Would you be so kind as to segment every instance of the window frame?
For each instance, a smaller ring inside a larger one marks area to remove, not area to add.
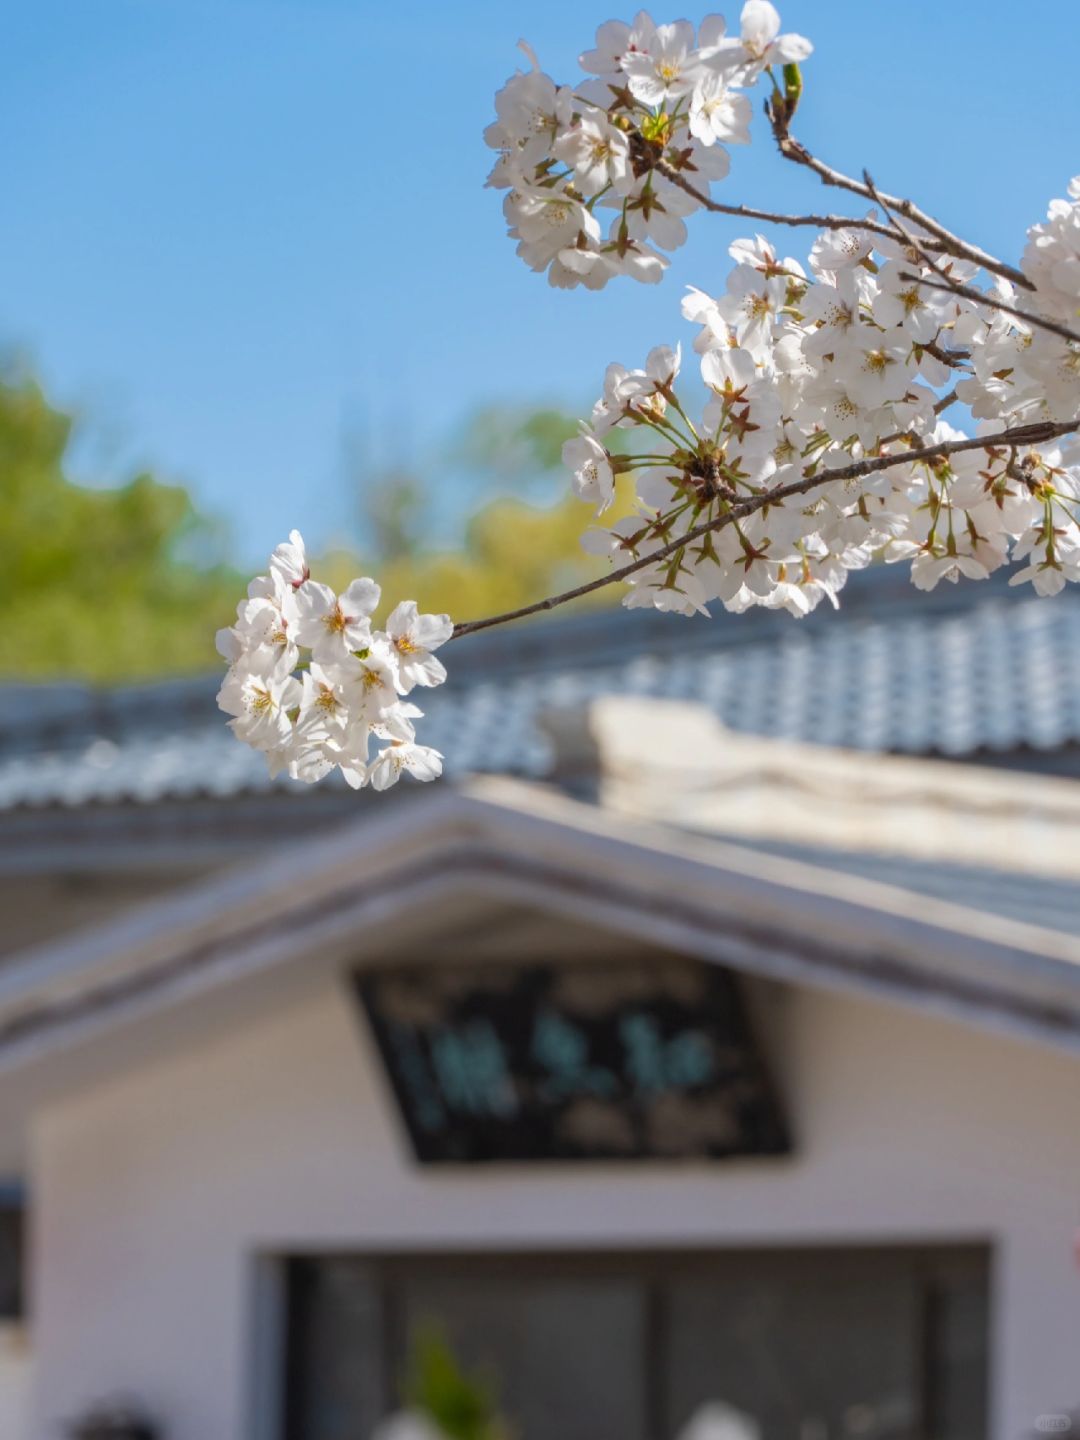
[[[831,1258],[902,1261],[912,1266],[919,1330],[915,1338],[917,1366],[915,1403],[921,1419],[914,1432],[926,1437],[940,1434],[941,1366],[946,1358],[935,1346],[934,1337],[942,1294],[950,1277],[958,1274],[982,1287],[982,1435],[987,1434],[992,1359],[991,1348],[994,1308],[994,1248],[990,1240],[920,1241],[871,1244],[708,1246],[631,1249],[560,1248],[519,1250],[438,1249],[330,1251],[293,1254],[283,1258],[285,1281],[284,1360],[279,1408],[282,1440],[309,1440],[303,1417],[303,1364],[297,1330],[303,1303],[299,1290],[321,1266],[344,1264],[368,1269],[379,1318],[379,1351],[371,1371],[377,1377],[373,1408],[384,1414],[398,1405],[396,1364],[402,1338],[403,1288],[414,1277],[497,1279],[511,1286],[536,1278],[564,1277],[630,1280],[641,1285],[645,1309],[643,1369],[644,1425],[648,1440],[673,1440],[666,1430],[670,1400],[664,1353],[670,1324],[666,1287],[680,1276],[696,1279],[734,1265],[745,1271],[756,1263],[771,1270],[784,1261],[828,1264]],[[356,1440],[367,1440],[359,1428]]]

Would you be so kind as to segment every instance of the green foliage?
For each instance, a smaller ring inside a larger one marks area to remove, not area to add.
[[[364,494],[363,513],[373,537],[375,553],[386,560],[393,561],[416,554],[418,527],[423,514],[423,491],[419,478],[406,470],[393,469],[380,476],[376,484]]]
[[[0,678],[78,678],[103,683],[217,669],[214,633],[231,621],[248,579],[220,560],[220,537],[197,515],[186,491],[142,474],[119,488],[94,489],[72,483],[64,472],[73,421],[48,403],[38,384],[24,375],[0,376]],[[501,497],[476,510],[459,548],[425,549],[420,541],[428,476],[394,470],[383,477],[364,502],[372,543],[366,553],[338,552],[313,561],[316,576],[341,589],[356,574],[372,574],[383,587],[384,613],[402,598],[415,598],[422,608],[465,619],[516,607],[594,577],[603,565],[579,546],[589,511],[570,495],[547,507]],[[492,409],[474,419],[463,445],[477,471],[504,482],[541,477],[557,466],[562,443],[574,427],[564,416],[549,410],[504,412]],[[604,523],[629,509],[630,481],[620,479],[620,500]],[[579,604],[611,604],[618,595],[610,588]]]
[[[413,1341],[410,1371],[405,1387],[405,1402],[413,1409],[423,1414],[450,1440],[508,1440],[505,1426],[498,1416],[490,1387],[480,1379],[463,1373],[445,1338],[437,1327],[428,1326],[419,1330]]]
[[[416,550],[388,563],[378,554],[339,552],[325,557],[314,568],[319,577],[338,589],[357,573],[372,574],[382,586],[386,612],[400,598],[415,598],[422,609],[446,613],[463,620],[521,606],[551,593],[570,588],[602,573],[604,563],[581,549],[581,536],[589,517],[589,510],[571,495],[551,507],[533,506],[514,498],[499,498],[480,508],[469,523],[461,548],[454,550]],[[626,475],[617,482],[618,503],[603,517],[606,524],[629,510],[633,486]],[[618,589],[612,586],[574,603],[577,609],[610,605],[619,601]]]
[[[501,481],[515,481],[554,470],[560,465],[562,445],[578,431],[576,422],[561,412],[550,408],[515,409],[493,406],[478,411],[470,419],[457,449],[457,458],[471,469],[481,471]]]
[[[186,492],[142,474],[118,489],[88,489],[72,484],[63,472],[71,432],[71,420],[48,404],[39,386],[27,377],[15,376],[0,380],[0,535],[4,551],[0,571],[0,677],[49,677],[61,675],[103,680],[197,671],[215,667],[214,632],[228,620],[242,591],[242,579],[219,564],[204,570],[182,557],[213,546],[212,532],[197,520]]]
[[[452,550],[427,548],[417,539],[422,530],[424,483],[405,471],[388,474],[365,498],[364,509],[373,538],[371,553],[342,552],[324,558],[317,573],[338,589],[357,573],[372,573],[381,583],[387,609],[402,597],[415,598],[422,609],[448,612],[456,619],[468,619],[522,606],[546,595],[571,588],[602,573],[603,562],[583,551],[580,542],[590,511],[569,493],[560,465],[563,442],[577,432],[577,423],[557,410],[489,407],[472,415],[452,454],[456,461],[500,488],[525,486],[532,495],[554,489],[563,497],[554,504],[537,504],[504,495],[480,507],[467,525],[461,546]],[[632,509],[633,485],[628,475],[617,480],[617,501],[604,518],[605,526]],[[601,590],[575,604],[580,608],[607,606],[619,601],[616,588]],[[607,439],[618,450],[624,435],[616,430]],[[394,529],[412,536],[410,544],[395,540]]]

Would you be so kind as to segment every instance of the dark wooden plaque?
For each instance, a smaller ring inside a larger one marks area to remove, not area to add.
[[[660,958],[655,962],[515,966],[445,963],[360,972],[354,977],[417,1159],[424,1163],[676,1159],[785,1154],[790,1150],[787,1128],[750,1029],[734,976],[723,968],[676,958]]]

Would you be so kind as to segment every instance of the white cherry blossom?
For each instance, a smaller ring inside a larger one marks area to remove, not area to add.
[[[579,62],[584,70],[603,77],[620,77],[623,72],[625,58],[636,53],[648,54],[653,43],[656,27],[647,12],[639,11],[632,25],[619,21],[607,21],[597,29],[595,48],[581,55]]]
[[[218,694],[218,704],[231,717],[230,726],[237,737],[261,749],[269,749],[281,744],[288,734],[291,724],[288,712],[300,700],[300,686],[285,661],[274,661],[269,667],[255,657],[242,656],[231,668]]]
[[[1022,269],[1035,286],[1040,304],[1047,315],[1067,321],[1080,320],[1080,175],[1068,184],[1068,199],[1053,200],[1050,204],[1046,224],[1032,225],[1022,260]]]
[[[283,584],[297,588],[308,579],[310,572],[307,561],[304,543],[299,531],[294,529],[290,534],[289,539],[276,547],[269,560],[271,576],[280,579]]]
[[[750,144],[750,129],[751,107],[748,98],[731,85],[724,74],[712,72],[704,75],[695,87],[690,108],[689,132],[706,147],[721,142],[725,144]]]
[[[432,652],[453,636],[449,616],[421,614],[414,601],[403,601],[389,613],[386,631],[372,629],[371,616],[380,599],[379,587],[369,578],[354,581],[339,595],[309,577],[302,539],[295,530],[286,544],[275,549],[269,574],[251,582],[249,599],[240,603],[237,624],[218,632],[218,648],[229,667],[217,699],[235,735],[264,754],[271,775],[314,784],[336,770],[352,788],[385,789],[404,774],[431,780],[442,772],[439,753],[416,743],[415,722],[423,712],[402,697],[418,686],[431,688],[446,680],[445,668]],[[297,633],[284,640],[273,633],[275,625],[287,622]],[[372,739],[389,745],[369,763]]]
[[[825,272],[834,274],[860,264],[870,256],[874,245],[874,235],[868,231],[852,228],[838,228],[822,232],[815,241],[810,251],[809,260],[811,269],[820,276]],[[871,211],[866,218],[871,221],[876,219],[876,213]]]
[[[535,270],[544,270],[563,252],[581,242],[594,244],[600,240],[601,228],[594,215],[578,200],[564,191],[538,188],[516,189],[507,198],[505,207],[512,234],[520,238],[518,253]]]
[[[667,250],[673,250],[685,243],[687,236],[685,219],[698,208],[695,200],[663,178],[650,172],[634,182],[626,196],[613,195],[600,202],[604,207],[620,210],[620,223],[625,223],[629,237],[636,242],[652,242]]]
[[[415,601],[402,601],[389,615],[386,622],[386,632],[396,664],[399,688],[406,695],[416,686],[428,688],[443,683],[446,678],[445,666],[432,653],[450,639],[453,632],[453,623],[447,614],[420,614]]]
[[[543,160],[550,154],[559,129],[560,119],[566,114],[565,103],[561,108],[558,89],[549,77],[536,70],[513,75],[495,97],[497,120],[485,133],[485,138],[492,147],[506,152],[514,168],[525,169]],[[489,183],[498,184],[501,178],[494,173],[489,178]]]
[[[801,62],[813,52],[811,41],[797,34],[780,34],[780,14],[768,0],[747,0],[741,14],[741,34],[740,41],[745,61],[741,73],[744,79],[755,77],[768,66]]]
[[[365,577],[353,581],[340,596],[324,584],[309,580],[297,591],[295,637],[297,643],[311,648],[314,659],[326,663],[343,663],[355,652],[369,645],[371,634],[370,618],[380,600],[380,588],[374,581]]]
[[[393,651],[390,646],[373,639],[368,648],[359,655],[349,657],[348,662],[340,667],[342,682],[350,710],[356,717],[370,725],[378,723],[397,704],[399,679]]]
[[[381,750],[367,769],[367,779],[374,790],[381,791],[396,783],[404,772],[422,781],[432,781],[442,775],[443,757],[440,752],[432,748],[405,741],[393,741],[390,745]]]
[[[626,134],[612,125],[603,113],[597,111],[584,114],[576,123],[561,132],[554,145],[554,154],[572,170],[576,187],[588,194],[599,192],[609,184],[618,193],[625,192],[631,185],[630,150]]]
[[[881,407],[887,402],[902,398],[914,377],[916,368],[910,354],[910,347],[897,340],[890,340],[869,326],[858,325],[849,333],[847,346],[835,359],[831,369],[854,403],[870,407]]]
[[[574,491],[579,498],[595,506],[598,515],[608,508],[614,498],[614,475],[609,454],[603,445],[590,432],[586,431],[567,441],[562,448],[562,461],[572,471]]]
[[[873,319],[886,330],[899,326],[918,344],[927,344],[935,340],[941,327],[955,314],[956,303],[946,293],[921,285],[905,262],[893,260],[881,267],[876,277],[876,292],[872,305]]]
[[[703,65],[695,46],[694,27],[684,20],[656,27],[647,52],[633,51],[623,54],[620,63],[632,94],[644,104],[654,106],[664,105],[689,95],[702,75]]]

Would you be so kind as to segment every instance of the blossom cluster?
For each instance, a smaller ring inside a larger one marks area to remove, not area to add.
[[[710,182],[723,180],[729,171],[728,145],[750,142],[751,103],[745,92],[764,73],[805,58],[813,48],[802,36],[780,33],[780,18],[769,0],[748,0],[742,11],[740,35],[728,36],[723,16],[708,16],[697,30],[687,21],[656,25],[644,10],[630,24],[611,20],[597,30],[595,47],[579,58],[589,78],[573,86],[560,86],[543,72],[526,46],[533,69],[515,74],[496,96],[496,121],[485,131],[485,141],[500,153],[487,184],[508,190],[503,209],[520,256],[536,271],[546,271],[553,287],[601,289],[612,277],[625,274],[645,283],[659,282],[668,262],[661,252],[674,250],[686,240],[685,218],[702,204],[677,181],[708,197]]]
[[[763,76],[770,89],[769,116],[782,151],[881,207],[864,218],[828,219],[803,264],[760,235],[735,242],[722,294],[690,288],[681,312],[698,329],[693,346],[705,404],[689,402],[680,347],[656,346],[639,370],[612,363],[590,417],[563,450],[576,493],[602,517],[612,506],[621,472],[634,478],[632,513],[585,532],[585,549],[608,557],[630,588],[625,603],[688,613],[765,606],[803,615],[827,598],[834,606],[849,573],[878,560],[907,563],[919,589],[1014,567],[1010,579],[1051,595],[1080,576],[1080,176],[1029,232],[1019,271],[994,260],[903,203],[827,170],[789,137],[809,40],[786,33],[770,0],[746,0],[736,36],[719,16],[657,25],[647,13],[602,25],[581,61],[586,79],[560,87],[535,63],[506,82],[485,139],[499,154],[487,183],[505,190],[504,211],[521,258],[556,287],[600,289],[617,274],[657,283],[686,234],[686,217],[712,200],[708,187],[729,172],[728,146],[750,140],[750,90]],[[230,668],[218,699],[237,735],[266,754],[271,770],[311,781],[339,768],[350,785],[385,789],[405,771],[426,780],[441,773],[441,755],[415,742],[413,690],[442,683],[446,673],[433,652],[454,633],[448,616],[421,615],[413,601],[396,606],[380,632],[371,625],[381,594],[372,579],[357,579],[339,595],[310,578],[301,537],[293,531],[218,640]],[[491,625],[572,597],[570,593],[459,630]]]
[[[1080,449],[1073,434],[1056,444],[997,444],[901,463],[826,483],[830,471],[969,437],[942,418],[952,405],[967,405],[978,436],[1080,417],[1080,343],[1035,323],[1040,315],[1075,322],[1080,313],[1080,180],[1074,180],[1067,201],[1053,201],[1047,224],[1032,227],[1023,266],[1031,291],[992,275],[980,287],[978,266],[934,251],[933,237],[911,226],[894,239],[854,224],[820,234],[805,267],[760,236],[730,246],[734,266],[721,296],[690,288],[681,310],[699,329],[694,345],[708,401],[695,424],[676,391],[681,352],[658,346],[639,370],[612,364],[590,419],[563,451],[577,494],[602,514],[612,502],[618,471],[635,471],[635,512],[584,537],[585,547],[622,565],[665,551],[628,577],[627,605],[704,612],[712,600],[736,612],[758,604],[804,614],[826,597],[834,604],[848,573],[878,559],[910,562],[915,586],[929,590],[942,579],[983,578],[1011,561],[1023,562],[1011,582],[1031,581],[1037,593],[1052,594],[1080,576]],[[625,435],[615,447],[614,430],[635,430],[641,443],[628,455]],[[679,545],[680,536],[712,521],[720,525]]]
[[[1023,270],[1034,286],[1043,314],[1068,322],[1080,321],[1080,177],[1075,177],[1068,187],[1068,198],[1051,201],[1046,224],[1033,225],[1028,232],[1028,242],[1023,259]]]
[[[340,594],[311,578],[302,537],[295,531],[270,556],[269,573],[250,582],[247,599],[238,604],[236,624],[218,632],[217,646],[229,667],[217,699],[237,737],[265,754],[272,775],[286,773],[294,779],[315,783],[337,768],[350,786],[385,790],[407,772],[419,780],[432,780],[442,773],[441,753],[417,743],[414,723],[424,713],[406,698],[418,687],[433,687],[446,680],[445,668],[433,652],[452,636],[449,616],[420,614],[414,601],[402,602],[388,615],[384,631],[372,628],[372,617],[381,600],[380,587],[370,578],[357,578]]]

